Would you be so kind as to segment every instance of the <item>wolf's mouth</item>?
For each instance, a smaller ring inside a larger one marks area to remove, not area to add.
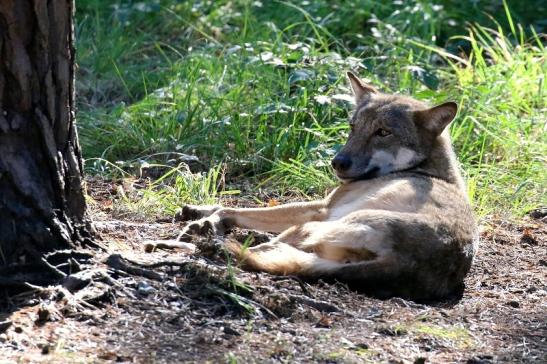
[[[375,178],[379,176],[380,167],[374,167],[364,173],[356,175],[348,175],[343,173],[337,172],[336,174],[337,178],[344,182],[363,180],[365,180]]]
[[[355,180],[365,180],[375,178],[379,176],[380,168],[378,167],[374,167],[372,168],[366,172],[356,177]]]

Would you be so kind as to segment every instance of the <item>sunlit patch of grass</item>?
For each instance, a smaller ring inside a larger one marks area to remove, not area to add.
[[[239,362],[237,356],[232,352],[227,353],[229,354],[225,354],[225,361],[229,364],[236,364]]]
[[[291,193],[301,193],[308,196],[315,196],[320,195],[336,186],[336,180],[330,168],[325,165],[327,161],[320,160],[313,165],[305,162],[291,159],[287,162],[281,161],[275,163],[269,178],[264,180],[261,184],[275,186],[282,194]]]
[[[162,200],[162,205],[166,208],[168,212],[174,212],[176,209],[184,204],[213,204],[217,202],[217,196],[224,194],[235,194],[239,191],[225,191],[223,185],[223,174],[222,163],[217,166],[212,168],[206,173],[192,173],[187,169],[182,167],[174,168],[168,172],[152,184],[151,188],[146,191],[144,195],[156,196]]]
[[[462,327],[451,327],[447,328],[436,325],[420,323],[409,326],[409,331],[416,334],[428,336],[443,340],[447,340],[451,342],[460,349],[469,349],[475,346],[476,344],[469,331]]]
[[[127,218],[138,220],[148,220],[167,215],[172,215],[182,206],[186,204],[208,205],[217,203],[221,196],[238,194],[239,190],[226,190],[224,186],[224,174],[223,165],[219,164],[204,173],[193,173],[184,165],[174,168],[167,168],[167,172],[144,189],[136,189],[126,192],[120,187],[117,201],[113,206],[112,215],[116,217]]]

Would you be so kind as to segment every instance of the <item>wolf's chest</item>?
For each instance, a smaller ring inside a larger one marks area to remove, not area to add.
[[[334,221],[361,210],[367,209],[412,212],[417,208],[412,204],[416,196],[416,192],[406,180],[397,180],[393,181],[381,181],[384,183],[355,183],[355,186],[343,186],[332,198],[328,208],[327,221]]]

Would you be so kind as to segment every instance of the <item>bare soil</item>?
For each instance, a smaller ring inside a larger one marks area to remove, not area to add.
[[[148,239],[174,239],[182,225],[161,219],[154,222],[136,222],[130,217],[121,219],[112,215],[111,193],[115,188],[101,184],[91,190],[96,204],[92,214],[108,251],[96,253],[94,266],[98,272],[107,272],[112,281],[101,279],[93,287],[96,294],[72,295],[54,286],[35,295],[23,295],[5,300],[0,317],[0,363],[21,362],[75,363],[102,362],[166,363],[184,362],[275,363],[281,362],[330,363],[390,362],[397,363],[547,363],[547,222],[544,216],[529,217],[517,224],[492,219],[483,222],[481,247],[467,280],[463,296],[440,302],[419,304],[397,298],[378,300],[350,290],[341,283],[304,282],[294,277],[277,277],[262,273],[245,272],[233,265],[217,246],[222,243],[210,237],[198,242],[200,249],[196,253],[158,251],[150,253],[143,252],[143,242]],[[120,254],[120,261],[134,270],[115,269],[105,261],[111,254]],[[267,239],[267,235],[246,231],[234,231],[233,237],[243,240],[250,236],[257,241]]]

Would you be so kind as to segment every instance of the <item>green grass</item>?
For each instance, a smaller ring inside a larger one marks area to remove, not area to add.
[[[508,8],[496,1],[469,1],[466,7],[455,1],[411,1],[398,3],[369,1],[246,1],[182,2],[167,0],[145,2],[92,0],[78,0],[79,128],[85,158],[97,158],[86,164],[90,173],[117,173],[116,165],[133,174],[142,161],[164,164],[178,152],[195,155],[212,168],[208,175],[195,175],[175,169],[145,192],[158,208],[170,213],[176,205],[186,202],[210,203],[223,189],[220,178],[233,187],[246,181],[258,187],[307,196],[320,195],[335,182],[327,163],[347,136],[347,119],[352,107],[343,96],[349,94],[343,71],[353,69],[385,91],[404,93],[434,103],[452,99],[459,103],[461,111],[451,130],[477,213],[481,216],[500,213],[521,216],[534,207],[546,204],[546,165],[547,145],[545,117],[547,106],[545,37],[536,33],[546,30],[540,11],[546,8],[542,1],[510,2]],[[219,180],[217,165],[225,164]]]
[[[444,327],[433,324],[415,323],[408,326],[408,330],[421,336],[430,337],[449,342],[460,349],[469,349],[477,345],[476,343],[468,330],[463,327],[453,326],[455,327]]]
[[[139,220],[145,220],[149,217],[156,216],[166,213],[172,215],[184,204],[214,204],[220,196],[238,194],[239,190],[228,190],[218,191],[223,184],[222,180],[224,176],[221,164],[210,169],[205,173],[192,173],[185,164],[177,167],[171,167],[160,165],[149,165],[148,168],[158,167],[168,169],[168,172],[152,182],[147,189],[135,189],[126,194],[123,188],[118,200],[113,207],[113,214],[117,216],[131,218]]]

